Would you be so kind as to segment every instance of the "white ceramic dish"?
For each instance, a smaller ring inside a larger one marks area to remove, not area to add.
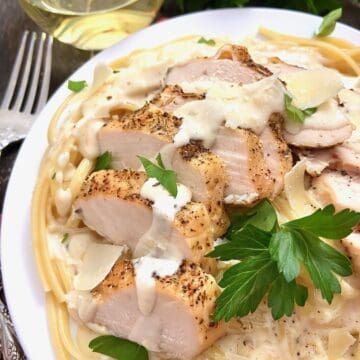
[[[21,149],[13,170],[6,196],[3,215],[1,238],[1,257],[3,278],[7,301],[18,336],[27,356],[31,360],[50,360],[54,358],[48,330],[45,310],[44,295],[36,272],[31,245],[30,213],[32,192],[36,182],[39,164],[47,145],[46,133],[51,116],[69,93],[65,82],[52,97],[41,113]],[[180,17],[154,25],[128,38],[99,54],[76,71],[70,78],[75,79],[90,79],[95,64],[100,61],[108,62],[140,48],[152,47],[175,38],[190,34],[200,34],[207,37],[218,36],[229,36],[237,39],[250,34],[255,34],[259,25],[263,25],[275,30],[291,34],[310,37],[321,22],[320,17],[286,10],[247,8],[202,12]],[[338,24],[334,35],[356,43],[360,43],[360,32],[346,25]]]

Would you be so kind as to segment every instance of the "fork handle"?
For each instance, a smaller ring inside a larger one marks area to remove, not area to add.
[[[0,299],[0,318],[1,340],[1,347],[2,355],[4,360],[25,360],[25,357],[17,341],[15,336],[15,332],[7,309],[3,302]]]

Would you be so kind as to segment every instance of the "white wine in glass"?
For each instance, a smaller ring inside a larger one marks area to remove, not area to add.
[[[18,0],[24,10],[42,29],[62,42],[70,44],[78,48],[88,50],[99,50],[110,46],[128,35],[149,25],[153,20],[162,4],[163,0]]]

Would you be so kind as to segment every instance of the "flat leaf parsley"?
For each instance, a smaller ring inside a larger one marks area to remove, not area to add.
[[[244,214],[237,214],[232,216],[232,223],[226,235],[227,241],[214,249],[208,256],[223,260],[241,260],[238,264],[231,267],[225,272],[219,284],[225,289],[217,299],[214,317],[216,321],[223,319],[227,321],[236,316],[241,317],[255,311],[266,294],[268,294],[268,305],[271,309],[273,318],[278,319],[285,315],[291,316],[295,305],[304,306],[309,293],[306,287],[296,282],[302,265],[306,269],[315,287],[319,289],[324,299],[330,304],[334,295],[341,292],[341,287],[335,275],[348,276],[352,274],[351,263],[347,257],[323,241],[320,237],[335,240],[339,240],[351,233],[353,227],[360,222],[360,213],[346,209],[336,213],[334,207],[330,205],[305,217],[279,225],[277,219],[275,211],[269,201],[265,200]]]

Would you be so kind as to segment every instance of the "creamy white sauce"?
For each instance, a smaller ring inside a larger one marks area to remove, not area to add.
[[[149,178],[143,185],[140,191],[141,196],[152,201],[153,201],[153,219],[151,227],[139,240],[133,255],[138,259],[133,260],[136,275],[135,279],[139,309],[144,316],[149,316],[154,306],[156,299],[156,295],[154,274],[159,275],[161,277],[174,274],[183,260],[184,255],[180,250],[178,245],[170,241],[172,229],[172,223],[178,211],[191,200],[191,191],[185,186],[181,184],[177,184],[178,193],[176,197],[171,196],[167,190],[153,178]]]
[[[192,195],[190,189],[185,186],[181,184],[177,184],[177,196],[173,197],[155,178],[149,178],[143,185],[140,191],[140,195],[144,198],[153,201],[152,207],[154,212],[164,217],[169,221],[173,221],[177,212],[186,204],[191,201],[191,197]]]
[[[285,121],[285,127],[286,131],[292,134],[296,134],[300,132],[303,128],[311,128],[321,130],[335,130],[342,126],[349,124],[349,120],[346,115],[344,110],[340,107],[335,99],[330,99],[319,106],[314,114],[306,118],[303,124],[300,124],[293,121]]]
[[[78,142],[78,147],[81,154],[86,158],[92,160],[99,156],[101,151],[97,136],[98,136],[98,132],[103,126],[105,122],[101,119],[89,117],[85,117],[77,123],[73,131],[73,134],[76,138]]]
[[[56,209],[59,215],[63,216],[67,215],[70,210],[72,203],[72,194],[70,189],[65,189],[59,188],[55,193],[55,203]]]
[[[266,125],[271,114],[275,112],[282,112],[284,107],[284,89],[281,83],[274,75],[253,83],[242,85],[235,84],[218,80],[208,81],[195,81],[191,83],[181,84],[185,91],[206,92],[206,99],[188,103],[178,108],[173,114],[182,118],[183,122],[178,133],[175,138],[175,145],[180,146],[186,144],[191,139],[203,140],[205,146],[210,148],[214,141],[219,127],[223,124],[227,127],[234,129],[239,128],[250,129],[256,133],[260,134]]]
[[[135,279],[137,292],[139,310],[146,316],[150,314],[154,307],[156,299],[155,288],[155,275],[162,277],[173,275],[178,269],[183,259],[176,259],[156,258],[149,256],[145,256],[138,259],[133,260],[136,275]]]

